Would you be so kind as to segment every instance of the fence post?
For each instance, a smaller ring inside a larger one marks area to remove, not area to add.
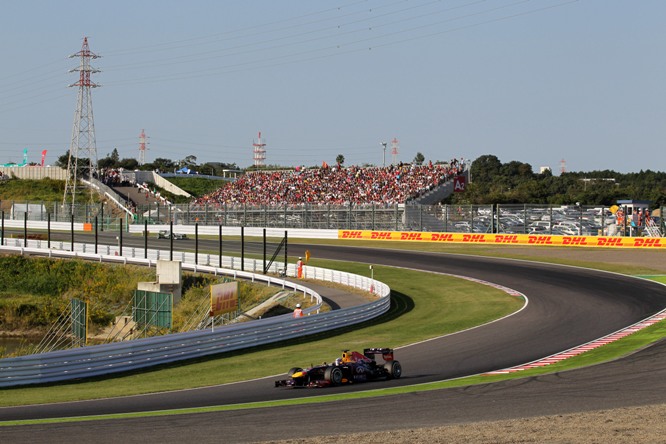
[[[147,220],[144,219],[144,258],[147,259],[148,257],[148,231],[147,227],[148,225]]]
[[[527,234],[527,213],[527,204],[523,204],[524,206],[524,218],[523,216],[524,224],[523,222],[524,228],[523,233]]]
[[[469,206],[470,216],[470,232],[473,232],[474,226],[474,217],[473,213],[474,207],[471,203]]]

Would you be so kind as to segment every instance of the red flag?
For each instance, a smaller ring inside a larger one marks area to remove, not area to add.
[[[41,154],[41,166],[43,167],[45,162],[45,158],[46,156],[47,150],[43,150]]]

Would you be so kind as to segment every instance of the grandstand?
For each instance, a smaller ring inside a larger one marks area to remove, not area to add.
[[[387,205],[402,204],[417,198],[447,182],[464,170],[464,164],[456,162],[448,165],[430,163],[426,165],[402,164],[379,168],[347,167],[328,167],[290,171],[255,172],[246,174],[234,182],[194,201],[193,206],[210,205],[354,205],[383,204]]]

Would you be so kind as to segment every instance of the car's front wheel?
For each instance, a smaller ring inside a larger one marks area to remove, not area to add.
[[[303,369],[299,367],[293,367],[295,368],[291,368],[287,373],[287,376],[291,378],[292,377],[294,373],[301,372]]]
[[[336,386],[342,384],[343,374],[340,368],[336,367],[328,367],[325,372],[324,377],[326,381],[330,382],[330,384]]]

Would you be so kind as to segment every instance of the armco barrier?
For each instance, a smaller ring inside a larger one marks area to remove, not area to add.
[[[373,291],[379,297],[375,301],[354,307],[316,314],[321,304],[320,295],[303,285],[274,277],[205,265],[192,264],[194,253],[178,253],[176,260],[183,259],[183,269],[219,275],[228,275],[292,288],[316,300],[318,304],[305,310],[310,315],[295,319],[288,315],[218,327],[214,331],[202,330],[155,337],[12,358],[0,359],[0,387],[6,387],[54,382],[112,374],[201,357],[272,343],[346,327],[370,320],[387,312],[390,307],[390,288],[381,282],[357,275],[312,267],[305,267],[306,276]],[[77,258],[97,261],[145,265],[151,266],[160,255],[168,258],[168,252],[149,250],[150,259],[117,256],[112,252],[108,254],[93,254],[86,251],[94,251],[94,245],[75,244],[75,252],[40,248],[43,241],[30,240],[28,247],[13,245],[0,247],[1,251],[52,257]],[[223,264],[231,263],[240,266],[240,259],[224,257]],[[287,274],[292,277],[296,270],[291,263],[287,268]],[[218,257],[211,255],[199,255],[208,257],[209,262],[218,263]],[[246,259],[245,267],[262,267]],[[276,270],[283,268],[285,264],[275,264]],[[16,240],[16,244],[22,244],[23,240]],[[143,255],[143,249],[138,249],[139,253]]]

